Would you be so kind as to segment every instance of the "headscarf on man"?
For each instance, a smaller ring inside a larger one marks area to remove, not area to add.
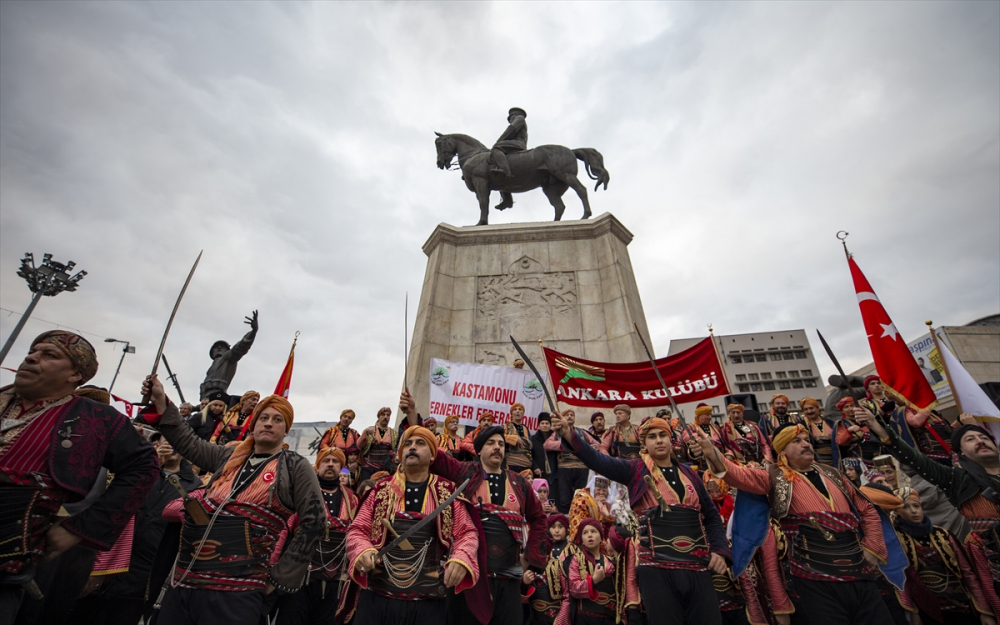
[[[786,447],[799,435],[806,433],[805,427],[797,423],[786,423],[777,430],[772,440],[772,447],[778,455],[778,465],[784,476],[788,481],[793,482],[798,479],[798,474],[794,470],[790,468],[783,452]]]
[[[71,362],[82,378],[79,384],[84,384],[96,375],[98,368],[98,363],[93,345],[83,337],[75,333],[63,330],[50,330],[37,336],[31,344],[32,347],[40,343],[48,343],[57,347]]]
[[[255,446],[253,435],[254,426],[262,411],[267,408],[273,408],[279,412],[283,418],[286,428],[286,436],[294,420],[294,410],[289,401],[280,395],[270,395],[259,402],[255,408],[252,416],[248,423],[248,435],[237,445],[229,459],[225,464],[222,471],[222,475],[238,470],[244,462],[253,452]]]
[[[411,438],[417,437],[424,439],[431,450],[431,461],[433,462],[438,450],[438,439],[434,432],[422,426],[416,426],[412,427],[408,427],[403,433],[399,441],[397,452],[397,457],[401,462],[405,443]],[[402,464],[400,464],[400,470],[402,470]]]
[[[340,448],[333,446],[320,449],[315,460],[314,467],[318,470],[322,461],[328,456],[333,455],[340,463],[342,469],[346,468],[346,457],[344,453]]]
[[[480,454],[482,448],[490,437],[498,434],[503,435],[505,428],[499,425],[492,425],[482,429],[480,431],[473,441],[473,445],[476,455]]]
[[[822,409],[821,408],[819,401],[811,397],[806,397],[799,401],[799,408],[805,408],[805,406],[810,405],[814,406],[818,409]]]

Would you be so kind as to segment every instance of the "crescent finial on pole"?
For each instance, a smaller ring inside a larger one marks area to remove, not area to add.
[[[846,239],[848,235],[849,237],[849,232],[841,230],[837,232],[836,237],[841,241],[847,258],[850,259],[851,255],[846,245]]]

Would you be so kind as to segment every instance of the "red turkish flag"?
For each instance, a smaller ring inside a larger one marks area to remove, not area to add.
[[[899,333],[873,289],[853,258],[849,258],[849,265],[859,304],[860,310],[876,368],[883,384],[900,396],[916,409],[925,409],[933,407],[937,403],[934,392],[919,368],[906,343]]]

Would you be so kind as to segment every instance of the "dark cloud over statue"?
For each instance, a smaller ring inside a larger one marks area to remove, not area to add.
[[[210,356],[213,361],[200,388],[200,398],[204,398],[213,392],[218,391],[226,393],[236,373],[238,361],[247,354],[252,345],[258,330],[258,311],[254,310],[251,317],[245,317],[245,321],[252,329],[234,345],[230,346],[228,342],[221,340],[215,342],[210,349]]]

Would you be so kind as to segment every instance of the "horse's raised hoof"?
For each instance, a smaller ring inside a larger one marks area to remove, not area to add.
[[[496,208],[494,209],[501,211],[508,209],[513,207],[513,202],[508,203],[506,202],[502,202],[494,207]]]

